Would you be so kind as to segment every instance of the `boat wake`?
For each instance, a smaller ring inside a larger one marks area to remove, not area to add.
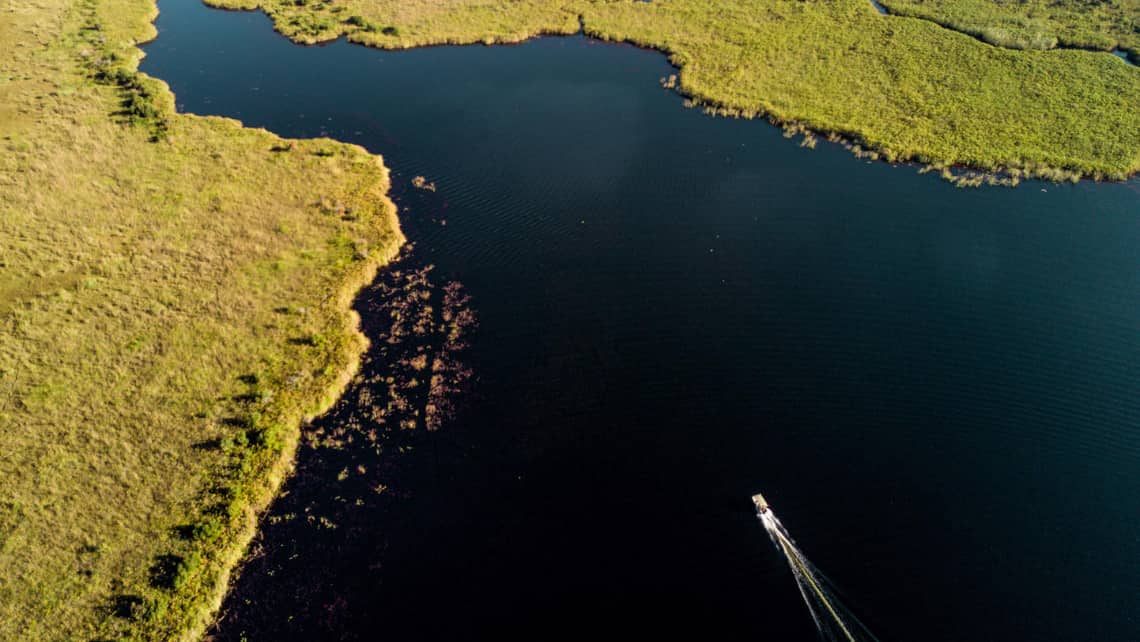
[[[829,642],[878,642],[877,638],[838,600],[825,577],[811,563],[797,546],[761,494],[752,497],[757,509],[757,514],[774,545],[785,558],[792,572],[798,587],[821,638]]]

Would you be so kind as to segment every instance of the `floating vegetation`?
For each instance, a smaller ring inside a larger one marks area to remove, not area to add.
[[[350,578],[367,578],[368,582],[382,581],[386,516],[417,489],[404,470],[417,464],[413,455],[459,412],[475,377],[465,357],[477,320],[468,294],[458,281],[437,282],[432,265],[412,267],[409,249],[358,298],[357,308],[370,343],[359,373],[332,411],[304,430],[295,473],[261,523],[260,533],[238,581],[232,588],[214,632],[227,639],[277,639],[286,633],[273,627],[288,626],[288,633],[336,630],[354,607]]]
[[[467,388],[473,374],[461,358],[468,346],[467,337],[477,324],[470,300],[461,283],[454,281],[438,286],[429,278],[434,268],[430,266],[412,269],[396,267],[384,273],[364,296],[369,302],[369,336],[373,343],[352,391],[339,406],[355,405],[335,421],[321,422],[305,435],[310,446],[341,448],[361,439],[378,445],[391,428],[437,430],[456,411],[458,399]]]
[[[423,176],[417,175],[411,180],[412,184],[415,188],[435,192],[436,190],[436,186],[434,182],[430,182]]]

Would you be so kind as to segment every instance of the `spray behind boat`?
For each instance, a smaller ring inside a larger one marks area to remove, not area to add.
[[[829,642],[850,642],[877,641],[876,637],[845,607],[839,602],[822,573],[817,570],[797,547],[784,526],[775,515],[767,501],[762,494],[757,493],[751,498],[759,518],[773,543],[787,561],[821,638]]]

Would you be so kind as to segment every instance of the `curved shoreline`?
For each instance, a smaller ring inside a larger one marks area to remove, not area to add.
[[[362,361],[371,344],[370,338],[364,333],[360,314],[354,307],[359,295],[376,280],[380,270],[397,259],[407,241],[400,226],[397,206],[390,196],[390,171],[380,156],[350,143],[335,141],[337,145],[357,148],[375,160],[375,169],[381,176],[383,190],[377,195],[379,209],[387,213],[387,223],[395,234],[394,244],[366,253],[359,268],[342,280],[339,287],[330,297],[342,314],[340,331],[351,342],[342,353],[343,363],[318,397],[308,402],[302,416],[285,422],[293,427],[286,431],[276,452],[270,452],[268,469],[237,491],[250,497],[241,510],[238,524],[231,537],[219,537],[222,544],[214,554],[219,566],[211,579],[207,578],[207,596],[196,609],[192,602],[187,608],[188,625],[177,637],[186,642],[200,641],[214,623],[228,593],[234,571],[238,570],[259,530],[260,519],[277,497],[296,464],[302,427],[320,417],[327,415],[348,390],[353,377],[360,371]],[[145,45],[157,39],[159,33],[154,23],[161,11],[153,0],[147,22],[150,33],[131,47],[138,55],[128,65],[136,70],[145,55]],[[156,78],[169,97],[170,108],[177,116],[232,121],[240,130],[267,131],[261,128],[248,127],[238,119],[184,113],[177,110],[175,93],[160,79]],[[280,138],[289,147],[301,140]]]
[[[950,156],[913,147],[914,143],[901,143],[906,136],[893,143],[854,122],[839,124],[806,113],[813,107],[797,106],[776,106],[769,98],[747,104],[740,99],[718,96],[719,90],[702,87],[708,79],[694,80],[691,72],[700,61],[686,51],[684,55],[665,41],[614,31],[618,27],[583,13],[572,16],[563,8],[564,25],[560,27],[543,26],[521,33],[491,35],[481,32],[458,36],[454,34],[378,35],[373,24],[362,30],[350,23],[337,23],[335,29],[317,34],[301,33],[285,26],[286,16],[263,1],[202,0],[209,7],[233,10],[262,10],[278,33],[298,44],[318,44],[344,38],[349,42],[384,50],[397,50],[437,46],[463,46],[467,44],[511,44],[546,35],[568,35],[579,31],[596,40],[627,43],[633,46],[660,52],[678,71],[680,92],[710,114],[754,119],[761,117],[793,134],[802,133],[812,140],[805,141],[808,146],[814,145],[814,137],[819,136],[844,144],[860,157],[891,162],[912,162],[940,172],[957,185],[1012,185],[1024,179],[1075,181],[1082,178],[1097,180],[1126,180],[1140,172],[1140,147],[1125,169],[1109,169],[1104,160],[1091,161],[1075,155],[1060,163],[1057,154],[1026,139],[1024,149],[1015,156],[1005,156],[999,143],[985,151],[986,160],[972,159],[964,147]],[[921,18],[893,16],[901,21],[919,23],[953,38],[967,39],[990,49],[1004,51],[1004,56],[1034,56],[1041,52],[997,48],[972,36]],[[1057,132],[1041,130],[1038,135],[1057,136]],[[1140,130],[1139,122],[1136,128],[1128,127],[1124,131]],[[578,29],[571,29],[571,21]]]
[[[274,496],[291,462],[301,423],[332,405],[356,370],[367,342],[351,303],[404,242],[382,160],[361,147],[325,139],[291,140],[231,119],[180,114],[167,84],[138,71],[144,44],[157,38],[155,3],[125,5],[103,0],[59,0],[20,11],[10,32],[14,55],[3,64],[37,82],[35,95],[0,91],[2,113],[29,115],[0,127],[27,148],[8,147],[14,161],[35,151],[36,166],[5,163],[0,178],[18,188],[0,202],[10,230],[35,229],[2,264],[4,276],[56,272],[61,252],[81,283],[50,280],[51,292],[1,290],[4,321],[37,328],[36,333],[12,332],[0,340],[0,371],[21,357],[22,387],[52,380],[59,390],[51,404],[6,406],[0,418],[11,440],[0,497],[0,545],[12,534],[13,547],[0,547],[0,566],[11,580],[0,603],[0,637],[29,640],[70,638],[193,639],[199,637],[224,593],[228,574],[255,531],[252,516]],[[50,435],[54,455],[85,463],[60,475],[53,465],[34,483],[19,470],[43,466],[48,455],[35,445]],[[26,391],[4,384],[3,392],[18,400]],[[41,48],[22,41],[27,33],[49,43]],[[12,524],[4,520],[23,503]]]

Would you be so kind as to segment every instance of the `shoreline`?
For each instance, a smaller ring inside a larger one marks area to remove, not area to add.
[[[193,601],[187,606],[189,625],[179,633],[178,639],[191,642],[205,639],[207,632],[217,621],[220,610],[260,528],[261,521],[294,471],[304,427],[331,412],[349,389],[353,379],[360,371],[363,360],[371,345],[371,340],[364,330],[361,316],[356,307],[359,299],[378,278],[380,272],[397,260],[408,243],[400,224],[398,207],[391,197],[390,171],[381,156],[354,144],[327,138],[305,139],[286,138],[264,128],[248,126],[239,119],[182,112],[176,108],[176,96],[164,80],[137,71],[145,54],[145,45],[156,40],[159,35],[155,22],[160,14],[157,0],[152,0],[147,23],[150,29],[149,36],[131,45],[138,55],[127,64],[137,73],[160,83],[167,95],[171,111],[180,117],[227,121],[242,130],[265,132],[290,146],[300,142],[328,140],[339,146],[355,148],[373,159],[383,187],[376,196],[378,208],[388,214],[386,223],[395,234],[394,244],[369,252],[359,268],[345,278],[332,296],[342,320],[340,331],[353,343],[343,355],[345,361],[319,396],[306,404],[309,408],[287,426],[278,452],[270,454],[267,470],[262,471],[261,480],[255,479],[235,490],[240,495],[253,495],[241,508],[239,522],[231,537],[220,546],[214,556],[219,567],[208,584],[206,597],[195,606]]]
[[[687,100],[686,107],[699,107],[709,116],[765,120],[786,132],[787,138],[803,135],[802,146],[814,147],[816,137],[841,145],[860,158],[903,165],[914,164],[924,172],[937,171],[942,178],[960,187],[993,186],[1015,186],[1024,180],[1038,180],[1056,183],[1090,180],[1096,182],[1125,182],[1140,174],[1140,159],[1124,174],[1031,162],[995,162],[991,164],[945,160],[914,151],[899,151],[880,141],[870,140],[858,130],[812,122],[779,113],[761,106],[741,107],[717,98],[686,83],[686,66],[681,56],[667,45],[633,37],[617,37],[589,25],[584,14],[576,14],[577,30],[538,29],[524,36],[502,38],[492,37],[451,38],[394,43],[369,36],[368,32],[345,25],[327,37],[306,37],[283,30],[277,15],[256,0],[252,4],[240,2],[227,4],[227,0],[200,0],[209,8],[227,11],[256,11],[268,18],[274,31],[295,44],[306,46],[325,46],[343,39],[346,43],[392,52],[423,48],[454,46],[507,46],[520,44],[533,39],[563,37],[579,35],[598,42],[631,46],[663,55],[675,71],[676,85],[669,87]],[[898,19],[924,22],[948,33],[1002,51],[1034,54],[1047,52],[1017,50],[991,44],[968,33],[951,28],[929,19],[892,14],[888,11],[887,15]],[[1053,51],[1075,51],[1091,53],[1109,53],[1101,51],[1057,46]]]
[[[13,580],[0,609],[0,635],[32,640],[63,637],[195,640],[208,628],[256,529],[256,518],[275,498],[294,461],[302,425],[331,408],[358,370],[368,342],[353,302],[405,243],[384,160],[361,147],[325,138],[288,139],[233,119],[180,113],[167,83],[138,71],[145,45],[158,38],[156,2],[126,6],[102,0],[62,1],[18,15],[54,44],[43,51],[21,44],[9,64],[51,84],[54,106],[29,108],[14,138],[32,140],[43,165],[28,170],[10,164],[1,175],[18,189],[0,203],[17,233],[26,219],[42,236],[6,261],[5,268],[51,271],[55,248],[68,247],[75,270],[90,276],[81,284],[57,288],[68,312],[50,315],[49,299],[16,291],[4,319],[41,328],[35,335],[6,335],[2,352],[34,355],[22,366],[30,386],[51,376],[61,390],[53,405],[18,405],[0,420],[11,420],[13,456],[0,463],[39,466],[32,429],[50,424],[69,457],[88,462],[82,470],[33,485],[7,467],[0,510],[15,506],[17,522],[0,522],[0,544],[13,537],[0,562]],[[76,546],[84,557],[78,576],[73,567]],[[52,511],[62,508],[73,515],[60,524]],[[34,351],[47,347],[51,356],[41,362]],[[27,391],[11,387],[13,400]]]

